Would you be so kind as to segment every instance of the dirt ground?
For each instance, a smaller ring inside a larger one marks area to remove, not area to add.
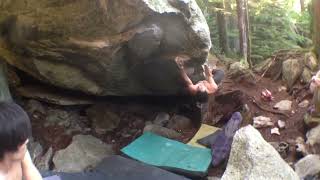
[[[280,80],[275,82],[267,78],[255,77],[258,81],[255,85],[245,82],[235,82],[227,76],[220,87],[219,91],[211,98],[209,106],[207,110],[211,115],[204,118],[203,123],[222,127],[233,112],[236,111],[245,104],[247,104],[251,112],[249,117],[244,120],[242,127],[252,123],[252,117],[259,116],[266,116],[271,118],[275,123],[279,120],[286,121],[286,128],[280,131],[281,135],[271,135],[270,128],[259,129],[264,138],[269,142],[278,142],[283,141],[290,144],[289,156],[285,159],[288,163],[297,161],[295,150],[295,139],[300,136],[305,138],[306,129],[303,122],[303,116],[308,108],[301,108],[297,105],[304,99],[308,99],[311,103],[311,97],[307,95],[308,93],[306,89],[294,94],[296,98],[284,91],[278,91],[282,85]],[[121,121],[119,127],[112,132],[102,136],[100,136],[92,132],[87,132],[101,139],[107,143],[114,144],[116,152],[120,153],[120,149],[124,147],[141,135],[146,122],[154,119],[159,112],[166,112],[171,115],[178,114],[184,115],[192,119],[195,123],[194,128],[181,132],[183,136],[179,141],[186,143],[194,136],[201,120],[201,111],[194,109],[183,98],[173,97],[136,97],[134,98],[122,98],[120,99],[108,98],[100,100],[109,105],[112,110],[120,115]],[[77,132],[67,135],[64,128],[60,126],[54,126],[44,127],[43,122],[46,115],[39,113],[35,113],[31,115],[33,130],[33,136],[38,141],[47,149],[51,146],[56,151],[67,147],[70,143],[73,135],[84,132]],[[293,100],[292,112],[284,112],[285,115],[269,111],[273,111],[273,105],[282,100]],[[226,163],[218,167],[209,169],[209,176],[216,176],[221,177],[225,169]],[[266,88],[271,91],[275,99],[270,102],[263,101],[260,97],[261,92]],[[88,106],[73,107],[78,110],[80,114],[85,114],[85,110]],[[125,135],[131,129],[136,129],[135,135]],[[48,104],[42,103],[48,108],[63,108]],[[91,127],[90,122],[82,122],[83,126]],[[218,118],[221,119],[216,125],[212,119]],[[298,85],[294,92],[299,91],[303,85]]]
[[[279,91],[279,88],[283,85],[281,81],[273,81],[268,78],[262,78],[259,76],[255,76],[259,81],[254,85],[242,82],[235,82],[227,78],[216,96],[219,97],[223,97],[230,92],[240,90],[241,98],[238,94],[235,98],[224,98],[221,105],[217,105],[221,107],[221,109],[211,109],[209,110],[218,115],[220,110],[226,107],[229,110],[221,110],[226,113],[231,112],[238,108],[239,104],[248,104],[250,111],[250,118],[243,121],[242,126],[245,126],[253,123],[252,117],[263,116],[270,117],[276,126],[278,120],[285,121],[286,125],[285,129],[280,129],[280,136],[271,134],[271,128],[261,128],[259,131],[267,142],[286,142],[290,145],[288,155],[285,159],[290,165],[297,161],[297,155],[295,151],[295,140],[297,137],[301,137],[305,138],[305,136],[307,129],[304,124],[303,119],[304,114],[306,113],[308,108],[301,108],[297,105],[305,99],[311,101],[312,96],[309,93],[305,86],[299,85],[294,88],[295,90],[291,96],[286,90]],[[275,112],[280,112],[273,109],[273,105],[282,100],[292,100],[292,112],[282,112],[286,115],[279,114]],[[226,163],[217,168],[210,168],[209,175],[221,177],[225,169]],[[269,103],[261,98],[261,92],[266,88],[273,93],[274,100]],[[221,126],[225,123],[220,121],[217,126]],[[205,123],[213,125],[208,119]],[[269,110],[274,111],[274,112],[269,112]]]

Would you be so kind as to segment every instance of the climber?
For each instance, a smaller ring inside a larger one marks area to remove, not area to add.
[[[175,57],[175,61],[179,68],[180,75],[182,79],[185,86],[185,93],[196,97],[200,102],[204,102],[208,100],[208,95],[213,94],[217,91],[218,87],[224,76],[224,72],[221,70],[215,70],[211,71],[208,65],[204,65],[204,70],[205,80],[199,81],[198,82],[194,84],[188,76],[184,68],[185,59],[184,59],[180,56]]]
[[[211,71],[207,65],[204,66],[204,70],[205,80],[197,81],[197,83],[193,83],[189,77],[187,72],[190,68],[185,68],[187,63],[188,65],[191,61],[191,57],[184,55],[178,55],[174,56],[162,56],[155,59],[147,60],[140,64],[135,68],[136,73],[139,80],[143,84],[144,88],[148,89],[152,94],[167,95],[184,95],[193,96],[199,102],[207,102],[209,94],[213,94],[217,91],[218,85],[223,78],[224,74],[223,70],[217,70]]]

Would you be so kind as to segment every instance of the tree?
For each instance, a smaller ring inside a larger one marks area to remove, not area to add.
[[[315,50],[319,57],[320,55],[320,0],[313,0],[312,8],[313,26],[313,39],[315,46]]]
[[[222,2],[220,2],[216,3],[216,8],[218,8],[217,17],[217,22],[219,37],[219,42],[221,49],[221,53],[224,54],[228,54],[229,50],[228,36],[227,33],[227,26],[225,14],[225,5],[223,0]]]
[[[249,22],[248,5],[247,0],[237,0],[237,4],[238,20],[238,24],[240,39],[240,54],[244,59],[247,64],[248,62],[249,67],[252,68],[251,58],[250,41],[250,36],[249,38],[250,33],[249,26]]]
[[[240,51],[239,50],[239,40],[238,35],[235,35],[234,33],[237,29],[237,22],[236,15],[233,14],[233,10],[231,4],[232,6],[232,0],[225,0],[225,8],[228,13],[227,19],[228,39],[229,47],[229,51],[236,52]]]
[[[302,12],[306,11],[305,10],[305,0],[300,0],[301,13]]]

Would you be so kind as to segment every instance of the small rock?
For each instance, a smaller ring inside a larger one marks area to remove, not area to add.
[[[249,125],[237,131],[237,132],[233,139],[232,147],[227,167],[222,177],[222,180],[237,180],[246,179],[251,180],[266,179],[271,179],[278,180],[282,179],[299,180],[298,176],[288,164],[283,160],[279,154],[270,144],[265,141],[259,131]]]
[[[320,117],[314,117],[308,113],[307,112],[304,116],[304,122],[309,128],[313,128],[319,125],[320,123]]]
[[[157,125],[149,125],[145,126],[143,133],[147,132],[151,132],[158,135],[171,139],[177,139],[181,137],[181,134],[177,132],[174,130],[170,129]]]
[[[87,112],[88,117],[92,122],[93,129],[94,129],[96,133],[102,135],[113,130],[118,127],[118,126],[120,122],[120,117],[115,113],[111,111],[110,111],[108,107],[102,104],[98,104],[100,105],[95,105],[88,109]]]
[[[145,124],[145,126],[154,124],[150,121],[146,121]]]
[[[287,91],[287,88],[284,86],[280,86],[278,89],[279,92],[283,91]]]
[[[53,154],[53,150],[51,146],[48,151],[47,151],[43,157],[41,157],[38,161],[37,160],[35,164],[38,169],[38,170],[42,171],[46,171],[50,170],[50,165],[52,161]]]
[[[145,121],[139,118],[135,120],[132,124],[133,127],[136,128],[142,129],[145,125]]]
[[[245,72],[247,69],[247,67],[240,62],[236,62],[232,64],[231,64],[229,68],[229,74],[232,76],[236,76],[240,75],[245,74]]]
[[[253,120],[253,126],[256,128],[260,128],[273,126],[274,124],[269,117],[259,116],[258,117],[254,117]]]
[[[67,148],[56,152],[53,158],[53,161],[57,171],[64,172],[80,172],[91,167],[93,167],[103,159],[108,156],[115,154],[111,145],[106,144],[100,140],[90,135],[77,135],[73,137],[72,142]]]
[[[305,179],[308,176],[312,176],[316,175],[320,173],[320,156],[318,155],[307,155],[307,156],[300,160],[295,164],[295,171],[299,176],[301,179]]]
[[[153,122],[156,126],[157,125],[165,127],[168,123],[170,119],[170,115],[168,113],[162,112],[158,114]]]
[[[279,110],[282,111],[290,111],[291,109],[292,103],[293,102],[288,100],[284,100],[279,102],[275,105],[274,104],[274,108]]]
[[[41,156],[43,152],[43,148],[39,142],[32,142],[34,141],[28,143],[28,150],[30,154],[32,160],[34,163],[36,159]]]
[[[303,138],[301,137],[299,137],[295,140],[296,152],[303,156],[305,156],[309,154],[310,154],[309,150]]]
[[[305,100],[303,101],[297,105],[301,108],[305,108],[309,106],[309,101],[307,100]]]
[[[236,62],[232,64],[231,64],[229,68],[228,75],[229,76],[234,80],[237,82],[239,82],[241,80],[250,84],[254,84],[256,83],[256,79],[254,74],[242,63],[240,62]]]
[[[309,131],[308,131],[306,135],[307,139],[306,143],[309,145],[313,146],[317,144],[320,144],[320,125],[318,125],[318,126],[314,128]]]
[[[182,130],[187,129],[192,127],[192,122],[189,118],[182,116],[178,115],[174,115],[170,120],[167,126],[169,129]]]
[[[131,136],[131,134],[124,132],[120,134],[122,135],[121,136],[124,138],[132,137]]]
[[[28,101],[26,105],[26,111],[30,113],[32,115],[36,112],[43,114],[47,113],[46,112],[45,109],[41,103],[41,102],[32,99]]]
[[[271,134],[280,135],[279,128],[276,127],[276,128],[271,129]]]
[[[277,151],[281,156],[284,160],[288,155],[289,149],[289,144],[285,142],[269,142],[269,144],[271,144]]]
[[[286,124],[284,121],[280,120],[278,120],[277,124],[278,122],[278,126],[280,129],[284,129]]]
[[[74,111],[68,111],[57,109],[49,109],[47,112],[47,114],[44,125],[46,127],[54,125],[58,125],[63,127],[66,129],[65,134],[72,134],[72,132],[81,132],[82,130],[81,125],[80,127],[79,121],[81,118],[81,117],[78,112]]]

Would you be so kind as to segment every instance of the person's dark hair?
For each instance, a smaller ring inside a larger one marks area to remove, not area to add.
[[[205,91],[197,91],[196,95],[195,96],[195,100],[200,103],[204,103],[208,102],[209,98],[209,96],[207,92]]]
[[[29,118],[27,114],[20,106],[13,102],[0,102],[0,160],[4,159],[4,154],[8,152],[14,152],[18,150],[19,145],[22,145],[30,136],[31,138],[31,126]]]

